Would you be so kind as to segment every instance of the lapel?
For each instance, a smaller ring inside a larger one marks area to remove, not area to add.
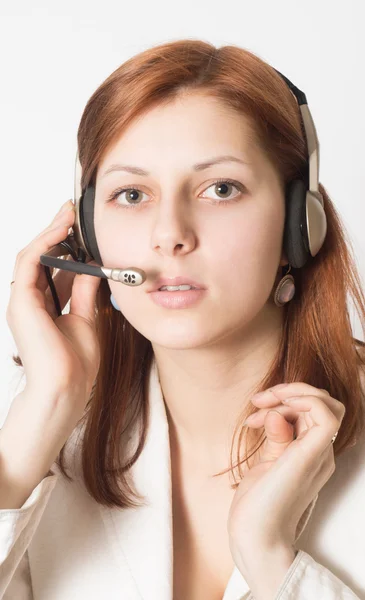
[[[143,450],[137,461],[131,468],[131,474],[137,490],[145,499],[145,506],[124,509],[110,508],[99,506],[106,528],[112,550],[116,557],[120,579],[119,588],[128,600],[172,600],[173,594],[172,578],[173,574],[172,504],[171,495],[171,472],[168,422],[158,376],[155,360],[151,366],[149,385],[149,429]]]
[[[148,388],[149,400],[149,428],[144,448],[137,461],[130,470],[138,493],[145,497],[145,506],[121,510],[98,505],[104,522],[112,553],[116,558],[116,581],[110,582],[111,589],[115,590],[116,597],[122,591],[124,597],[130,600],[173,600],[173,544],[171,470],[169,431],[167,417],[156,363],[154,358],[150,372]],[[250,598],[248,586],[239,569],[235,567],[230,578],[222,600],[239,600],[243,598]],[[318,494],[303,515],[299,525],[297,539],[305,527],[317,499]]]

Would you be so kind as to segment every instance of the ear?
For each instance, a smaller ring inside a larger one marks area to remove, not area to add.
[[[288,259],[283,249],[282,253],[281,258],[279,265],[280,266],[287,266],[289,263]]]

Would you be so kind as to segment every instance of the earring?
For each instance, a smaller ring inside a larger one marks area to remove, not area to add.
[[[293,276],[288,274],[292,266],[289,263],[289,268],[285,276],[281,279],[276,288],[274,295],[274,301],[277,306],[282,306],[286,303],[290,301],[293,297],[295,293],[295,284]]]
[[[120,311],[120,309],[116,302],[115,298],[114,297],[112,293],[110,296],[111,303],[116,310]]]

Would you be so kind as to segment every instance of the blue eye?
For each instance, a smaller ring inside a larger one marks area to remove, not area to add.
[[[107,202],[112,202],[118,208],[133,209],[147,203],[137,202],[138,198],[136,197],[137,193],[142,191],[136,186],[122,187],[116,190],[108,197]],[[239,190],[240,193],[232,198],[221,198],[217,200],[215,199],[215,204],[224,205],[240,200],[241,192],[245,192],[245,187],[239,182],[234,180],[221,178],[217,180],[207,188],[207,190],[212,187],[223,188],[223,192],[218,193],[227,193],[226,187],[227,188],[233,187]],[[127,201],[132,200],[132,204],[121,204],[115,201],[119,195],[125,192],[130,192],[129,199],[127,194],[126,199]]]

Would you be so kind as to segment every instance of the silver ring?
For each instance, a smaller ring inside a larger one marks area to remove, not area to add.
[[[338,434],[338,430],[331,439],[331,443],[333,444]]]

